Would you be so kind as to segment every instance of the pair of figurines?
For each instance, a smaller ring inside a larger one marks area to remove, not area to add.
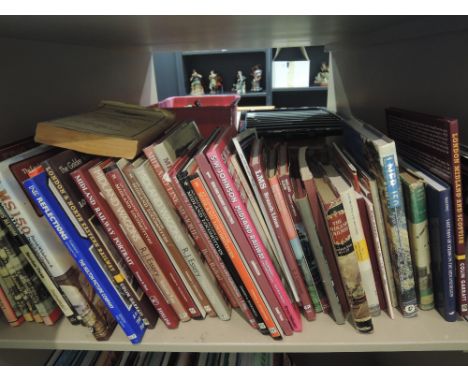
[[[204,88],[202,82],[202,75],[198,73],[194,68],[190,78],[191,90],[190,94],[196,96],[205,94]],[[208,77],[209,81],[209,90],[210,94],[216,94],[221,93],[223,88],[222,79],[220,75],[213,70],[211,70]]]
[[[251,82],[251,92],[260,92],[263,90],[260,85],[262,77],[262,70],[259,65],[255,65],[251,70],[252,81]],[[237,73],[236,80],[233,85],[232,91],[233,91],[239,94],[246,94],[246,82],[247,78],[243,74],[243,73],[240,69]]]

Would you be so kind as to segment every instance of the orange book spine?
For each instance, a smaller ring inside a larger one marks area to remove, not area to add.
[[[241,278],[261,316],[270,333],[273,338],[282,337],[265,303],[260,295],[237,250],[219,216],[211,200],[206,191],[204,186],[199,178],[195,178],[191,180],[191,184],[204,209],[226,250]]]
[[[9,301],[2,288],[0,286],[0,309],[3,313],[9,325],[13,327],[17,327],[23,323],[25,319],[21,316],[17,317],[14,310]]]

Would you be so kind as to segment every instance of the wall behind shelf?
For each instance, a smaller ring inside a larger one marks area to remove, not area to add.
[[[400,107],[422,112],[459,118],[461,142],[468,143],[468,76],[467,72],[468,50],[464,48],[468,43],[468,33],[447,34],[438,35],[373,45],[338,46],[332,51],[333,73],[338,111],[346,114],[350,112],[356,117],[365,120],[385,132],[385,108],[391,106]]]
[[[20,138],[33,134],[37,122],[61,116],[90,110],[96,107],[101,100],[110,99],[145,104],[154,102],[156,97],[153,69],[150,52],[143,49],[110,49],[9,39],[0,39],[0,49],[2,56],[0,63],[0,82],[2,87],[0,98],[1,143],[5,144]]]

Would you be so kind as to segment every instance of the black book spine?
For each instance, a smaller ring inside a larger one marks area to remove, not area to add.
[[[228,271],[239,290],[247,305],[250,309],[259,327],[264,329],[259,329],[262,334],[269,335],[268,330],[261,316],[253,302],[245,286],[235,268],[232,262],[209,219],[190,183],[191,177],[189,177],[187,171],[182,171],[177,174],[178,180],[187,196],[194,209],[195,212],[203,226],[221,259],[224,263]],[[193,176],[197,177],[198,175]]]

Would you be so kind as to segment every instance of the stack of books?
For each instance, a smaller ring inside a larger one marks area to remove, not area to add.
[[[394,109],[388,109],[388,129],[394,141],[368,125],[355,120],[335,127],[336,118],[327,118],[323,110],[316,114],[331,124],[317,134],[287,135],[250,127],[239,133],[234,126],[219,127],[204,139],[193,121],[176,122],[168,111],[107,102],[95,111],[38,124],[35,139],[40,145],[27,140],[0,148],[0,216],[1,220],[0,307],[11,327],[28,320],[53,325],[63,314],[72,324],[88,326],[97,340],[107,340],[118,323],[132,343],[140,343],[146,330],[154,328],[159,317],[170,330],[192,319],[215,317],[227,322],[236,308],[254,330],[277,339],[302,331],[303,319],[313,321],[319,313],[327,314],[339,325],[351,322],[359,332],[368,333],[374,331],[373,318],[383,311],[393,318],[397,309],[404,317],[416,317],[418,309],[427,310],[435,306],[448,322],[467,315],[463,220],[459,150],[456,127],[452,121],[447,127],[437,119]],[[423,136],[416,145],[410,132]]]

